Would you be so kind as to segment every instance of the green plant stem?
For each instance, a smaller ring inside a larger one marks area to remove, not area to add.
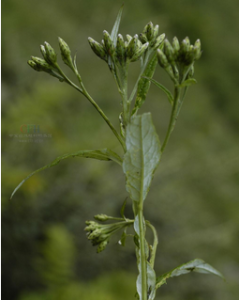
[[[79,87],[72,82],[65,74],[57,64],[56,66],[60,74],[63,76],[67,83],[76,89],[84,95],[90,102],[95,108],[105,121],[108,125],[116,137],[118,139],[124,150],[125,152],[126,150],[125,144],[122,138],[118,133],[116,129],[115,129],[113,125],[103,111],[99,106],[93,99],[89,94],[84,86],[81,78],[79,74],[76,70],[74,70],[77,77],[79,81],[82,88]]]
[[[139,226],[139,230],[140,236],[139,235],[140,245],[140,264],[141,284],[141,289],[142,299],[140,300],[147,300],[147,264],[145,252],[145,233],[144,222],[143,211],[143,207],[141,204],[138,209]]]
[[[177,119],[179,111],[178,112],[179,99],[180,95],[180,91],[181,89],[177,86],[175,86],[174,95],[174,101],[169,124],[165,139],[162,146],[161,150],[162,154],[167,144],[173,130],[175,126]]]

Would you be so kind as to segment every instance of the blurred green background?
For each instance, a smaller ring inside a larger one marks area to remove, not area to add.
[[[57,39],[58,35],[66,40],[77,57],[78,67],[87,88],[117,127],[120,108],[120,97],[105,63],[95,56],[88,45],[87,37],[91,36],[100,42],[103,29],[110,31],[122,1],[96,0],[81,1],[9,0],[2,3],[2,199],[2,300],[37,300],[68,299],[107,300],[134,299],[137,272],[133,242],[129,239],[125,247],[118,246],[116,236],[105,251],[98,255],[85,236],[84,222],[99,212],[117,216],[127,194],[124,188],[124,176],[117,164],[76,158],[63,161],[57,166],[34,176],[19,190],[10,203],[8,199],[15,186],[27,175],[62,154],[82,149],[96,149],[108,147],[116,151],[121,151],[114,136],[91,105],[76,91],[44,73],[33,72],[26,63],[31,55],[40,56],[39,45],[46,40],[59,52]],[[196,257],[202,258],[226,275],[227,282],[209,275],[192,274],[169,280],[158,292],[156,299],[167,300],[237,300],[239,292],[239,171],[239,134],[238,76],[239,72],[238,45],[239,22],[238,17],[239,4],[237,0],[194,1],[190,0],[173,1],[161,0],[134,1],[127,0],[119,32],[126,34],[140,33],[147,22],[151,21],[160,25],[161,33],[165,32],[170,40],[176,35],[180,40],[188,35],[193,43],[199,37],[203,46],[203,56],[195,67],[198,84],[190,88],[177,125],[154,179],[145,207],[145,216],[156,226],[159,236],[159,245],[156,262],[157,276]],[[152,85],[147,101],[141,111],[152,111],[154,121],[162,142],[167,127],[170,110],[169,105],[163,93]],[[43,138],[35,139],[21,137],[20,127],[25,124],[39,124]],[[164,72],[158,67],[154,78],[172,88]],[[139,70],[136,62],[131,69],[131,87]],[[126,208],[128,216],[132,215],[130,202]]]

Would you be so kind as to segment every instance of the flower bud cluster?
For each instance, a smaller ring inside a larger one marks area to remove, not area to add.
[[[139,38],[140,40],[143,44],[148,43],[149,43],[149,48],[151,48],[155,50],[160,47],[160,46],[163,42],[165,37],[165,34],[162,34],[158,36],[159,32],[159,25],[155,25],[155,27],[152,22],[149,22],[144,28],[142,33],[140,33]]]
[[[46,72],[51,75],[58,78],[60,81],[64,81],[64,79],[60,73],[59,70],[57,63],[57,55],[55,51],[51,45],[49,43],[45,42],[43,46],[42,44],[40,47],[41,54],[42,53],[43,58],[44,59],[33,56],[32,55],[31,60],[28,61],[29,66],[31,66],[34,70],[38,71],[42,71]],[[59,38],[59,44],[62,58],[65,64],[67,64],[70,68],[74,69],[71,56],[71,52],[69,47],[63,39]]]
[[[94,53],[99,57],[107,62],[109,58],[110,58],[117,63],[122,66],[124,66],[126,62],[134,62],[138,60],[144,53],[147,50],[149,43],[142,43],[139,38],[137,34],[133,37],[127,34],[125,41],[121,34],[118,34],[116,44],[115,46],[113,42],[109,33],[105,29],[103,32],[103,39],[101,43],[96,42],[95,40],[90,37],[88,39],[90,45]]]
[[[201,57],[201,43],[199,39],[192,46],[188,37],[185,38],[180,44],[177,37],[173,37],[172,45],[166,38],[164,42],[164,46],[163,50],[159,49],[157,50],[158,58],[159,65],[166,70],[172,80],[176,83],[180,78],[180,76],[183,77],[185,70],[188,72],[188,76],[193,76],[193,63]]]
[[[128,221],[124,221],[110,224],[101,224],[94,221],[86,221],[86,226],[85,230],[87,233],[87,239],[91,241],[93,246],[98,246],[97,249],[97,253],[99,253],[103,251],[106,247],[109,242],[110,237],[117,231],[124,228],[125,227],[130,225]],[[102,214],[103,215],[96,215],[95,218],[96,219],[100,221],[106,221],[110,219],[111,218],[107,216]]]

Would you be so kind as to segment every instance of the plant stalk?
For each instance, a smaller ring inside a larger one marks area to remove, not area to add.
[[[179,99],[180,95],[180,91],[181,89],[177,86],[176,85],[174,92],[174,101],[169,124],[165,139],[162,146],[161,150],[162,154],[168,142],[172,132],[174,129],[177,119],[179,111],[178,112]]]
[[[147,300],[147,265],[145,249],[145,231],[144,222],[143,211],[143,207],[141,204],[138,209],[139,229],[139,233],[140,233],[139,237],[140,243],[140,264],[141,284],[141,290],[142,300]]]

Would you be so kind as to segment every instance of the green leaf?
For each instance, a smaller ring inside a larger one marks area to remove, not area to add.
[[[126,227],[121,236],[121,240],[120,238],[119,243],[121,246],[125,246],[125,244],[127,236],[127,227]]]
[[[150,87],[150,82],[148,79],[153,77],[157,64],[157,53],[155,53],[152,58],[149,62],[138,84],[136,98],[135,102],[135,106],[132,112],[132,114],[133,116],[142,105],[145,101],[146,97]],[[145,78],[146,76],[147,78],[146,80]]]
[[[125,208],[127,202],[127,198],[126,198],[121,208],[120,213],[122,217],[122,218],[126,219],[124,214]]]
[[[164,86],[155,80],[147,77],[145,77],[146,79],[150,81],[163,91],[166,95],[171,105],[173,105],[174,99],[173,101],[173,97],[170,91]]]
[[[160,149],[160,143],[156,131],[152,122],[152,118],[150,113],[145,113],[145,114],[137,116],[132,117],[130,122],[127,127],[126,132],[126,153],[124,157],[123,166],[123,170],[126,175],[126,188],[129,193],[132,200],[138,202],[138,201],[143,202],[147,196],[153,176],[160,159],[161,154]]]
[[[186,80],[181,84],[178,86],[182,88],[183,87],[187,87],[197,83],[197,82],[194,78],[190,78]]]
[[[148,298],[149,300],[153,300],[155,298],[156,294],[156,275],[154,270],[149,263],[148,261],[147,264],[147,278],[148,294],[149,295]]]
[[[195,259],[174,269],[171,271],[157,278],[156,289],[165,284],[167,279],[173,277],[178,276],[192,272],[195,272],[207,274],[213,274],[218,276],[224,279],[224,276],[218,271],[210,265],[200,259]]]
[[[119,11],[115,22],[112,30],[111,35],[110,35],[114,45],[115,47],[117,43],[117,37],[120,23],[123,11],[123,9],[124,5],[122,5]]]
[[[121,165],[122,164],[122,160],[120,156],[114,152],[110,150],[106,149],[103,149],[99,150],[83,150],[73,153],[69,154],[65,154],[56,158],[56,159],[49,164],[33,172],[24,179],[15,189],[12,194],[10,198],[11,199],[19,188],[31,177],[39,172],[40,172],[46,169],[54,166],[61,162],[63,160],[72,157],[72,158],[77,157],[81,157],[90,158],[107,161],[114,161]]]

